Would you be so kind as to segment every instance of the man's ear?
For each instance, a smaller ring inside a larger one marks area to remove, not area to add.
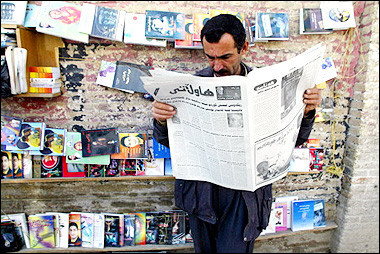
[[[248,41],[244,41],[246,42],[244,43],[240,53],[243,54],[247,52],[248,50],[248,45],[249,45]]]

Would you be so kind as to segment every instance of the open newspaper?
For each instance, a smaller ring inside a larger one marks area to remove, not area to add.
[[[228,188],[253,191],[260,187],[279,180],[286,175],[299,130],[304,111],[303,94],[306,89],[314,87],[316,78],[322,62],[325,47],[318,44],[305,52],[289,60],[271,66],[253,69],[247,76],[205,77],[199,77],[186,74],[180,74],[159,69],[151,71],[153,77],[141,77],[145,88],[157,100],[174,106],[177,112],[175,116],[168,120],[168,131],[172,162],[173,174],[177,179],[208,181]]]

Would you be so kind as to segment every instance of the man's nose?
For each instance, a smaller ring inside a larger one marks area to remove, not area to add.
[[[223,65],[220,60],[216,59],[215,59],[213,68],[215,72],[216,71],[217,72],[223,69],[224,66]]]

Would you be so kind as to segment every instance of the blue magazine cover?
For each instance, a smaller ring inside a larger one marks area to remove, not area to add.
[[[148,38],[152,38],[173,40],[185,40],[185,16],[183,13],[171,12],[160,11],[146,10],[146,21],[145,36]]]
[[[256,27],[255,40],[289,40],[289,13],[257,13],[256,18]]]
[[[306,230],[313,229],[314,227],[314,205],[315,201],[313,200],[295,200],[293,201],[292,202],[292,223],[291,230],[294,231]]]

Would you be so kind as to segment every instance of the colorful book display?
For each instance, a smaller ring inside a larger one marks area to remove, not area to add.
[[[62,81],[61,80],[59,67],[29,67],[30,79],[29,89],[28,92],[31,93],[57,93],[61,92]]]

